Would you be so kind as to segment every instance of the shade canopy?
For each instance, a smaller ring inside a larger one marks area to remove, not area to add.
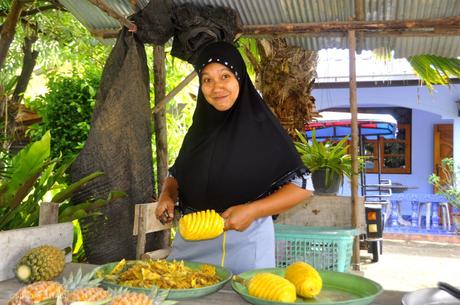
[[[313,130],[315,130],[316,138],[320,140],[323,139],[331,139],[336,140],[347,136],[351,138],[351,113],[341,112],[335,112],[326,111],[318,113],[321,115],[316,120],[305,125],[306,137],[311,140]],[[395,138],[397,133],[397,121],[393,116],[386,114],[376,114],[358,113],[358,131],[360,136],[364,136],[367,139],[375,139],[379,136],[388,139]]]

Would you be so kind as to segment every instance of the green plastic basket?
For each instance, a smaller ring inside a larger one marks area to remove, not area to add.
[[[354,237],[358,235],[358,229],[350,228],[324,227],[311,227],[275,224],[275,240],[276,266],[282,268],[287,266],[296,261],[303,261],[311,265],[318,270],[327,270],[345,272],[349,270],[351,261]]]

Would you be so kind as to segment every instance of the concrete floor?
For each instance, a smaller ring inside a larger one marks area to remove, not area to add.
[[[460,244],[456,244],[410,241],[383,240],[383,254],[379,258],[379,262],[373,264],[371,261],[372,255],[363,250],[361,252],[361,272],[364,277],[371,279],[381,284],[385,290],[406,291],[413,291],[424,288],[435,287],[439,281],[443,281],[460,288]]]

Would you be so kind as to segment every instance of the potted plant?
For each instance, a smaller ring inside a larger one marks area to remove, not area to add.
[[[460,166],[455,167],[454,158],[446,158],[441,161],[440,173],[439,171],[438,174],[433,173],[429,178],[429,183],[433,185],[437,194],[441,194],[446,198],[450,205],[457,209],[460,209],[460,188],[457,184],[457,174],[460,170]],[[454,214],[453,219],[457,228],[457,232],[460,232],[460,214]]]
[[[307,141],[304,135],[296,130],[299,140],[294,142],[297,150],[300,155],[302,160],[305,165],[312,173],[312,182],[315,190],[315,194],[336,194],[343,180],[344,175],[351,179],[353,173],[351,156],[348,152],[349,146],[346,142],[349,137],[345,137],[335,143],[328,141],[319,142],[316,137],[313,130],[311,142]],[[363,163],[363,157],[357,157],[361,168]]]

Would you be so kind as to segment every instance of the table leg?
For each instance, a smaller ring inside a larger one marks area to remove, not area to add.
[[[390,225],[393,226],[398,226],[399,211],[398,207],[399,203],[398,201],[391,201],[392,207],[391,212]]]
[[[418,225],[418,216],[419,202],[417,201],[412,201],[411,203],[412,207],[411,220],[411,226],[413,227],[417,227]]]
[[[439,218],[438,211],[439,203],[437,202],[433,202],[432,205],[432,225],[433,229],[438,229],[439,227]]]

